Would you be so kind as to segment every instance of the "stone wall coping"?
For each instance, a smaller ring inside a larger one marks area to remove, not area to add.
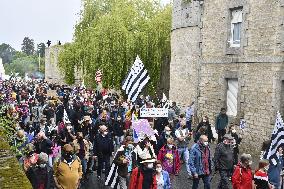
[[[209,64],[210,63],[284,63],[284,56],[251,56],[249,57],[233,57],[209,58],[202,58],[201,63]]]

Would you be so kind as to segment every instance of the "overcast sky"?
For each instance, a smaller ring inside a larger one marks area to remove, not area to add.
[[[73,34],[74,30],[74,26],[78,20],[78,14],[80,10],[81,6],[81,0],[0,0],[0,43],[6,43],[10,45],[17,50],[21,50],[21,45],[24,37],[29,37],[35,40],[35,44],[42,42],[46,43],[47,40],[51,40],[53,44],[59,40],[63,43],[72,41]],[[171,0],[161,0],[165,3],[169,2]]]

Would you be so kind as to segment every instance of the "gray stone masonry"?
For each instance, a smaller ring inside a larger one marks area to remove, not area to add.
[[[221,107],[226,107],[226,101],[227,79],[238,79],[237,116],[229,118],[233,122],[239,123],[240,117],[244,117],[247,123],[247,127],[243,133],[244,137],[242,145],[242,149],[254,149],[255,153],[259,151],[261,143],[270,137],[274,126],[276,112],[279,111],[284,115],[284,0],[213,0],[193,1],[190,3],[186,3],[182,0],[174,0],[173,7],[173,19],[171,39],[172,52],[170,70],[170,99],[177,102],[182,106],[186,106],[194,99],[196,103],[196,117],[199,118],[204,115],[208,115],[211,123],[214,125],[216,116],[219,112]],[[243,19],[241,33],[241,43],[239,48],[232,48],[228,42],[230,38],[231,16],[231,11],[236,8],[242,8],[243,12]]]

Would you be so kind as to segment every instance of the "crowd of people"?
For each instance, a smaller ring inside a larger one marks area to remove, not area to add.
[[[87,181],[90,173],[96,172],[97,179],[105,181],[106,185],[114,187],[118,186],[123,189],[169,189],[174,187],[170,184],[180,173],[184,165],[188,178],[192,180],[192,188],[197,189],[201,178],[205,189],[211,189],[211,180],[217,172],[220,176],[218,189],[263,189],[280,188],[281,182],[280,174],[283,168],[282,147],[278,149],[277,157],[274,161],[261,159],[256,170],[252,170],[252,156],[246,153],[239,155],[239,146],[243,138],[237,133],[238,125],[230,123],[224,107],[214,121],[214,128],[210,123],[209,118],[204,115],[199,124],[193,124],[194,110],[194,103],[190,103],[184,114],[174,101],[171,105],[167,117],[147,118],[156,135],[152,136],[139,134],[138,141],[134,140],[134,131],[132,126],[133,118],[139,119],[139,112],[141,107],[160,107],[164,104],[158,97],[153,98],[141,95],[136,102],[130,102],[114,92],[109,94],[105,91],[96,91],[80,86],[71,88],[67,86],[62,86],[34,80],[30,81],[12,79],[0,82],[0,102],[2,113],[1,118],[9,120],[14,123],[5,127],[11,131],[10,143],[15,155],[31,183],[34,189],[79,189],[83,183]],[[213,153],[210,148],[211,143],[218,143]],[[50,96],[48,91],[56,91],[56,95]],[[216,129],[218,136],[213,135]],[[115,176],[110,175],[115,171]]]

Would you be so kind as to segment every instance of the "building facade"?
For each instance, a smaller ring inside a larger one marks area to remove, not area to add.
[[[240,118],[244,118],[246,122],[243,146],[260,148],[261,142],[269,138],[273,129],[277,111],[281,112],[284,117],[284,0],[194,0],[190,2],[183,0],[173,0],[173,18],[171,40],[172,49],[170,71],[170,99],[177,101],[186,106],[195,100],[197,118],[207,115],[214,126],[216,116],[222,107],[226,108],[232,122],[239,123]]]

